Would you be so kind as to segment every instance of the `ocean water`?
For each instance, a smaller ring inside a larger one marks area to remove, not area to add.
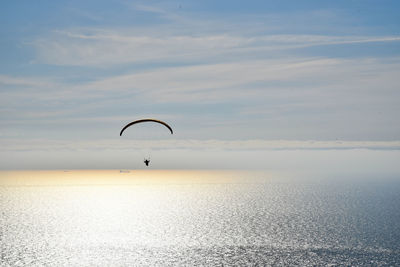
[[[118,171],[103,171],[1,172],[2,178],[0,189],[0,266],[263,266],[267,265],[334,266],[400,266],[400,177],[363,177],[353,175],[349,177],[326,177],[243,171]]]

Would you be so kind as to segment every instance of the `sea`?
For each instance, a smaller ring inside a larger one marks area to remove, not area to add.
[[[0,171],[0,266],[400,266],[400,177],[396,175],[334,175],[238,170],[58,170],[54,171]]]

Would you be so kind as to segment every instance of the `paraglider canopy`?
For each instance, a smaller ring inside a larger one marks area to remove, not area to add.
[[[120,131],[120,136],[122,136],[122,133],[129,127],[135,124],[146,122],[153,122],[161,124],[168,128],[170,131],[172,135],[173,133],[173,131],[171,127],[166,123],[160,120],[154,119],[141,119],[139,120],[138,120],[131,122],[122,128],[121,133]]]

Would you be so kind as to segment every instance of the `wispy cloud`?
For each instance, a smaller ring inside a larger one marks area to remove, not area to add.
[[[47,79],[45,79],[37,77],[29,77],[19,76],[19,77],[8,75],[0,75],[0,85],[7,86],[21,86],[25,88],[30,87],[28,88],[37,87],[49,87],[54,85],[55,84]]]
[[[175,10],[179,3],[172,4],[175,8],[161,3],[151,5],[142,3],[128,4],[126,6],[134,11],[150,13],[165,20],[153,24],[125,27],[79,27],[53,31],[51,34],[36,38],[32,43],[37,53],[37,62],[55,65],[86,66],[105,68],[121,64],[139,64],[147,62],[157,63],[164,62],[183,63],[213,62],[217,63],[246,60],[250,58],[273,57],[280,53],[295,49],[319,46],[398,42],[400,41],[400,35],[385,35],[323,34],[295,33],[283,34],[269,28],[282,27],[283,20],[278,22],[274,16],[258,17],[255,21],[253,16],[240,15],[240,23],[234,22],[239,19],[230,17],[224,19],[213,17],[205,17],[191,13],[179,12]],[[315,12],[315,10],[306,14],[302,11],[300,16],[302,21],[306,17],[334,16],[333,12],[328,10]],[[307,22],[307,29],[314,23]],[[291,18],[297,14],[290,14]],[[336,18],[340,21],[344,18]]]
[[[103,78],[90,82],[69,83],[49,82],[52,86],[45,87],[41,84],[15,77],[7,77],[8,83],[25,83],[28,90],[15,90],[11,87],[5,86],[2,92],[2,109],[3,125],[34,125],[39,122],[50,126],[55,124],[72,125],[76,123],[100,127],[99,120],[129,120],[128,113],[137,116],[161,116],[184,122],[186,120],[195,121],[199,128],[194,134],[190,129],[183,129],[184,137],[194,136],[199,139],[202,134],[207,138],[229,135],[233,138],[241,138],[249,135],[253,138],[313,138],[320,136],[328,139],[347,136],[348,131],[356,132],[356,128],[366,134],[375,136],[376,132],[396,132],[399,124],[394,123],[396,119],[391,114],[399,112],[400,92],[397,87],[400,67],[398,60],[394,59],[390,61],[370,58],[362,59],[292,58],[291,59],[253,60],[238,62],[156,68]],[[214,110],[208,110],[208,105],[215,105]],[[307,137],[307,130],[313,134]]]
[[[207,102],[223,102],[241,99],[251,99],[255,100],[266,97],[275,99],[286,96],[308,98],[314,101],[321,94],[336,94],[340,97],[341,92],[354,97],[365,92],[375,92],[379,94],[380,90],[377,86],[384,85],[386,90],[396,91],[399,63],[389,64],[375,60],[368,59],[364,60],[347,60],[315,58],[299,58],[288,60],[257,60],[233,63],[212,64],[193,66],[161,68],[142,72],[112,77],[82,85],[77,86],[77,91],[105,92],[131,92],[155,102],[164,102],[173,103],[198,101]],[[357,100],[352,97],[351,101]]]
[[[217,33],[194,35],[178,33],[165,36],[162,32],[145,34],[136,32],[132,30],[113,30],[89,29],[81,30],[77,29],[70,31],[56,32],[51,36],[39,39],[34,42],[38,57],[38,62],[44,62],[48,64],[61,65],[108,67],[115,64],[142,63],[147,61],[158,62],[185,62],[211,60],[216,58],[227,61],[233,58],[239,60],[261,52],[272,55],[273,51],[277,51],[317,46],[353,44],[384,42],[400,42],[400,36],[335,36],[313,35],[256,35],[250,38],[240,33],[234,34]]]

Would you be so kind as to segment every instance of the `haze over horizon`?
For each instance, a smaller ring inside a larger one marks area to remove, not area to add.
[[[267,157],[272,166],[281,164],[274,157],[287,151],[288,158],[295,161],[299,150],[313,151],[310,162],[319,158],[315,155],[343,156],[343,150],[354,150],[370,160],[374,159],[383,164],[390,154],[392,164],[400,149],[400,21],[398,17],[400,6],[398,1],[282,1],[200,1],[73,1],[66,2],[40,1],[2,2],[0,10],[0,148],[0,169],[69,168],[121,168],[138,159],[151,150],[158,159],[159,168],[180,168],[180,162],[191,168],[237,167],[242,160],[252,156]],[[119,132],[126,123],[140,118],[157,118],[167,121],[174,129],[173,137],[157,126],[143,126],[119,138]],[[253,168],[263,164],[258,159],[243,166]],[[387,152],[384,157],[379,156],[382,150]]]

